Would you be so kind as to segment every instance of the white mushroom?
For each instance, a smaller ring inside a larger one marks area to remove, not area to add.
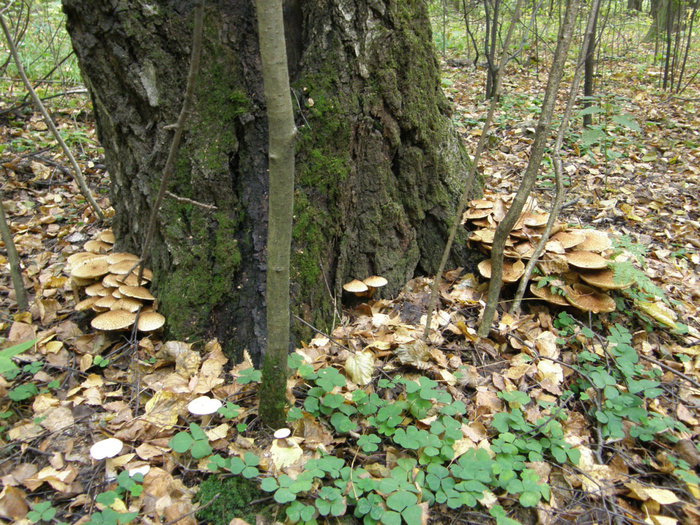
[[[284,439],[290,436],[291,434],[291,430],[287,428],[281,428],[277,430],[276,430],[273,435],[275,439]]]
[[[121,451],[123,447],[123,442],[116,438],[109,438],[97,442],[92,445],[90,449],[90,454],[93,459],[100,460],[117,456]]]
[[[220,400],[214,399],[207,396],[201,396],[191,401],[187,407],[189,412],[194,415],[202,416],[202,424],[205,425],[210,421],[211,417],[223,404]]]

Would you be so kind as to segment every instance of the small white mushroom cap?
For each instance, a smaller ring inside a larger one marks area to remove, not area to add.
[[[276,430],[273,435],[275,439],[284,439],[290,436],[292,431],[288,428],[281,428],[277,430]]]
[[[147,465],[143,465],[136,467],[132,468],[128,470],[129,476],[133,476],[137,474],[141,474],[144,476],[149,472],[151,468],[150,465],[145,464]]]
[[[223,404],[220,400],[215,399],[205,396],[201,396],[191,401],[187,407],[189,412],[194,415],[210,415],[216,412]]]
[[[97,442],[92,445],[90,449],[90,454],[93,459],[100,460],[114,457],[120,453],[123,447],[123,442],[116,438],[109,438]]]

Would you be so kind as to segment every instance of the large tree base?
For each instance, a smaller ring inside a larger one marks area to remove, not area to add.
[[[351,2],[286,2],[287,39],[297,124],[299,129],[292,266],[293,307],[299,316],[322,329],[332,317],[334,300],[345,281],[379,273],[390,281],[384,293],[395,294],[414,274],[435,272],[467,171],[467,157],[451,125],[449,106],[439,88],[440,80],[424,1],[370,0]],[[192,112],[169,191],[174,195],[215,206],[216,210],[170,198],[162,206],[150,263],[155,273],[155,290],[173,338],[217,336],[228,351],[238,354],[247,348],[258,362],[265,345],[264,300],[267,194],[266,124],[252,1],[214,2],[206,12],[204,53]],[[112,197],[116,212],[114,228],[120,246],[133,250],[140,248],[172,133],[170,128],[180,108],[189,53],[193,2],[144,4],[131,0],[115,3],[63,0],[73,44],[94,102],[98,128],[112,179]],[[469,256],[463,238],[457,238],[451,265],[465,265]]]

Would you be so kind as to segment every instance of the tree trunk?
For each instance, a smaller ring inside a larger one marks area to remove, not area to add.
[[[339,296],[342,282],[379,273],[389,279],[388,294],[396,293],[416,272],[429,273],[436,270],[466,171],[467,157],[451,125],[450,108],[442,93],[424,0],[306,0],[285,1],[287,51],[297,126],[295,212],[291,268],[293,312],[322,329],[333,318],[333,296]],[[254,3],[246,0],[211,1],[206,6],[203,56],[192,111],[168,192],[177,196],[216,206],[214,210],[171,198],[164,200],[150,258],[160,310],[167,317],[170,337],[217,337],[229,352],[238,355],[247,348],[258,363],[265,344],[265,255],[267,220],[267,132]],[[111,178],[117,247],[139,252],[162,171],[184,90],[195,1],[183,0],[150,2],[63,0],[67,24],[86,84],[91,93],[99,132]],[[470,264],[463,237],[453,251],[452,266]]]

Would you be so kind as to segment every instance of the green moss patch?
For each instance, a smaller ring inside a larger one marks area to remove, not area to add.
[[[251,504],[255,501],[266,498],[267,494],[260,491],[256,480],[248,480],[240,476],[230,477],[224,477],[213,475],[203,481],[195,498],[203,508],[196,514],[197,518],[205,523],[213,525],[228,525],[233,518],[240,518],[249,523],[256,523],[256,515],[262,515],[272,518],[275,513],[275,505],[261,503]],[[218,497],[213,503],[207,505],[214,497]]]

